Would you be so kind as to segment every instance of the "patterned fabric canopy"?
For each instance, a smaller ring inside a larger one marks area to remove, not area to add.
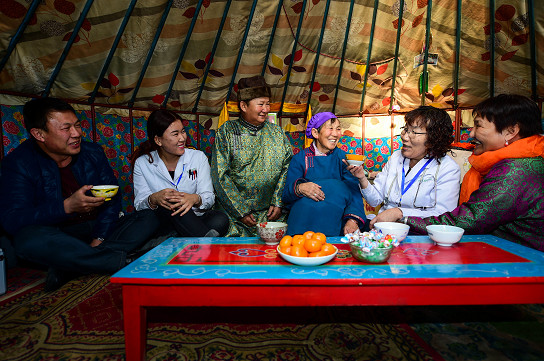
[[[542,60],[544,56],[544,2],[533,0],[303,0],[131,0],[0,0],[0,93],[30,96],[54,96],[90,104],[148,109],[161,106],[182,112],[219,114],[227,99],[233,99],[238,78],[263,74],[271,87],[274,103],[311,104],[313,113],[330,110],[340,116],[413,109],[423,103],[445,108],[472,106],[491,95],[501,93],[519,93],[537,99],[544,96]]]

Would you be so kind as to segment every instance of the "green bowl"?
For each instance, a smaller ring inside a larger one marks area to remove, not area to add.
[[[391,255],[394,247],[390,246],[389,248],[374,248],[368,252],[364,252],[363,249],[352,244],[350,244],[351,249],[351,253],[354,258],[360,261],[370,263],[383,263],[387,261]]]

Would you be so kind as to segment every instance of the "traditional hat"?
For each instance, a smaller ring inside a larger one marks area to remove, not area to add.
[[[311,131],[313,128],[317,129],[323,124],[330,119],[337,119],[337,118],[334,113],[328,112],[319,112],[321,113],[316,113],[308,122],[306,132],[306,137],[314,139],[314,138]]]
[[[243,78],[239,79],[238,84],[238,101],[243,101],[247,102],[255,98],[264,97],[271,98],[271,92],[270,88],[267,84],[263,76],[258,75],[253,77]]]

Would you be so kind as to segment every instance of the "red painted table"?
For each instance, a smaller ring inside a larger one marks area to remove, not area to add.
[[[465,305],[490,304],[544,303],[544,253],[492,236],[463,236],[461,242],[451,247],[436,246],[427,236],[410,236],[395,250],[386,264],[367,264],[354,260],[349,252],[349,246],[341,243],[339,237],[327,239],[339,248],[338,256],[327,264],[315,267],[303,267],[289,264],[278,255],[274,246],[266,246],[257,238],[171,238],[112,276],[111,282],[122,284],[126,353],[127,361],[145,359],[147,322],[145,307],[189,306],[316,306],[407,305]]]

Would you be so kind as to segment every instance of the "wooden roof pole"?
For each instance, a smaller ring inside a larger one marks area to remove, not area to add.
[[[235,66],[227,94],[225,102],[228,102],[233,88],[237,72],[241,59],[245,45],[251,25],[257,2],[257,0],[253,0],[252,8],[251,8],[246,27],[240,47],[236,61]]]
[[[323,38],[327,20],[329,10],[330,6],[330,0],[327,1],[323,18],[320,35],[316,55],[313,72],[312,73],[312,77],[310,83],[310,87],[306,109],[304,113],[305,117],[307,117],[310,105],[311,98],[313,90],[313,84],[315,80],[321,49]]]
[[[490,27],[490,81],[489,85],[490,91],[490,97],[493,97],[495,93],[495,77],[494,79],[495,71],[495,15],[494,17],[495,9],[495,0],[490,0],[489,5]]]
[[[89,105],[90,104],[94,103],[95,98],[99,88],[100,88],[101,81],[104,77],[114,55],[131,15],[137,1],[138,0],[132,0],[128,7],[120,27],[115,39],[104,63],[93,90],[88,100]]]
[[[192,19],[189,29],[185,37],[183,45],[174,70],[172,76],[169,86],[165,94],[165,98],[160,107],[165,108],[167,104],[170,97],[171,92],[175,83],[182,61],[184,57],[191,37],[194,30],[195,25],[198,18],[197,13],[199,15],[203,0],[199,0],[199,1],[196,7],[195,14]]]
[[[333,104],[332,113],[335,113],[336,105],[340,83],[342,75],[343,67],[345,56],[350,27],[351,27],[351,18],[353,13],[354,1],[355,0],[351,0],[348,15],[346,28],[343,45],[342,52],[339,69]]]
[[[534,11],[535,9],[533,0],[527,0],[527,6],[529,15],[530,37],[530,43],[531,65],[531,89],[532,97],[535,102],[538,101],[537,84],[537,77],[536,68],[538,63],[537,60],[536,44],[535,27],[535,18]]]
[[[92,5],[94,0],[88,0],[83,9],[78,20],[75,25],[72,34],[68,40],[66,45],[57,63],[49,80],[47,85],[42,93],[42,97],[45,97],[49,95],[51,88],[55,81],[73,44],[75,39],[78,35],[80,29]]]
[[[10,56],[27,27],[37,8],[41,2],[41,0],[33,0],[33,1],[26,13],[26,14],[14,35],[13,35],[7,48],[4,56],[0,62],[0,72],[2,71]]]
[[[160,21],[158,27],[144,63],[141,70],[140,75],[136,84],[131,98],[128,103],[129,107],[131,108],[135,101],[138,92],[145,75],[147,69],[151,60],[155,48],[167,18],[170,10],[172,6],[173,0],[169,0],[166,6]]]
[[[287,75],[284,86],[283,93],[278,114],[278,116],[281,116],[283,112],[283,107],[285,100],[286,95],[289,84],[290,76],[295,56],[296,49],[304,16],[307,2],[307,0],[304,0],[303,3],[302,9],[300,13],[298,25],[297,30],[295,37],[291,54],[292,55],[289,63]]]
[[[431,22],[432,0],[428,0],[427,9],[426,27],[425,40],[424,58],[423,65],[423,70],[421,84],[421,106],[425,105],[426,94],[428,91],[429,83],[428,85],[429,80],[428,71],[428,58],[430,42],[431,34]]]
[[[398,57],[400,45],[400,37],[402,28],[403,16],[404,4],[404,0],[401,0],[400,3],[397,31],[394,60],[392,80],[391,87],[390,101],[389,108],[389,113],[392,113],[392,109],[394,101],[394,91],[396,83],[396,78],[398,63]]]
[[[206,83],[207,78],[219,42],[224,26],[225,22],[232,0],[228,0],[224,10],[220,25],[213,45],[211,54],[205,70],[204,74],[202,78],[202,83],[199,89],[199,91],[192,111],[195,112],[197,111],[199,102],[204,88]]]
[[[366,92],[366,85],[368,80],[368,76],[370,60],[372,49],[377,13],[379,2],[379,0],[375,0],[374,5],[371,28],[369,43],[366,61],[365,71],[363,83],[363,87],[359,112],[359,115],[362,115],[363,111],[364,103]],[[399,21],[401,24],[402,18],[402,12],[404,5],[404,0],[400,0],[400,6]]]
[[[273,42],[275,32],[279,18],[283,4],[283,0],[280,0],[278,4],[278,5],[271,33],[266,53],[265,58],[261,72],[261,75],[264,76],[268,62],[269,56]]]
[[[456,51],[455,58],[454,83],[454,103],[453,105],[454,109],[458,109],[458,95],[459,85],[460,63],[460,48],[461,26],[461,18],[462,4],[462,0],[457,0],[457,9],[456,28],[455,53]]]

